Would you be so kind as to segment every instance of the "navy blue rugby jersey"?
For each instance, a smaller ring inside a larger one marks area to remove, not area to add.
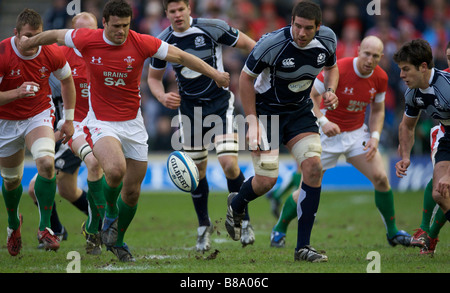
[[[433,67],[428,88],[424,90],[420,89],[407,89],[405,93],[405,115],[412,118],[419,116],[421,111],[425,111],[426,114],[442,123],[444,125],[446,134],[450,132],[450,73],[434,68]]]
[[[329,28],[322,25],[316,34],[315,38],[305,47],[301,48],[295,43],[293,39],[290,25],[281,29],[264,35],[257,43],[255,47],[247,59],[243,70],[251,76],[257,78],[254,85],[256,93],[256,105],[268,109],[277,109],[277,111],[288,111],[300,107],[303,101],[310,102],[309,97],[314,80],[324,67],[329,67],[336,64],[336,51],[337,41],[335,33]]]
[[[171,26],[165,29],[158,37],[160,39],[198,57],[213,67],[223,72],[222,45],[235,46],[239,36],[239,32],[236,28],[231,27],[224,21],[217,19],[213,19],[191,18],[191,27],[183,32],[175,32]],[[179,64],[172,64],[175,71],[181,97],[185,99],[200,99],[205,100],[212,99],[223,96],[228,90],[218,87],[214,80]],[[150,65],[154,69],[163,69],[167,67],[167,62],[163,60],[152,58]]]

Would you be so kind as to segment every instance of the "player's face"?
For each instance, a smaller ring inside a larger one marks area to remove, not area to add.
[[[314,37],[316,33],[320,26],[316,26],[314,20],[311,20],[299,17],[296,16],[292,21],[292,30],[293,38],[295,42],[298,46],[302,48],[308,45]]]
[[[17,48],[18,42],[22,36],[25,36],[29,38],[38,34],[42,32],[42,26],[38,29],[33,29],[29,24],[25,24],[21,29],[19,33],[15,28],[14,33],[16,37],[15,40],[16,46]],[[19,49],[19,52],[24,56],[30,56],[34,55],[38,51],[39,47],[35,47],[25,51]]]
[[[107,23],[103,17],[103,23],[105,34],[107,39],[115,44],[120,44],[124,43],[128,35],[130,27],[131,17],[124,17],[110,16]]]
[[[359,72],[363,75],[369,75],[376,67],[380,61],[383,55],[378,48],[374,46],[369,45],[367,46],[361,47],[359,51],[358,58],[357,67]]]
[[[186,6],[186,4],[182,1],[178,2],[173,2],[169,3],[167,7],[166,14],[175,32],[183,32],[189,28],[190,26],[190,17],[191,11],[190,6]]]
[[[424,89],[428,88],[428,82],[426,79],[425,72],[427,68],[426,63],[424,63],[418,68],[417,68],[413,65],[407,62],[400,62],[398,65],[401,71],[400,76],[408,87],[408,88],[413,89],[419,88]]]

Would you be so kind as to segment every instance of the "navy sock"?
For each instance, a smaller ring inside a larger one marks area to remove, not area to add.
[[[297,245],[296,249],[297,251],[305,246],[310,244],[310,238],[315,218],[315,215],[318,209],[320,198],[321,187],[315,188],[302,183],[299,197],[297,205],[298,224]]]
[[[62,226],[61,222],[60,222],[56,207],[56,205],[54,202],[53,206],[50,219],[51,228],[53,232],[58,233],[62,232],[63,227]]]
[[[448,210],[445,214],[445,216],[448,222],[449,221],[450,223],[450,210]]]
[[[208,211],[208,204],[209,186],[206,177],[200,180],[197,189],[193,192],[191,194],[195,210],[198,218],[199,226],[206,226],[210,225],[210,221]]]
[[[234,212],[239,213],[243,213],[249,202],[259,197],[254,191],[251,184],[253,179],[253,176],[252,176],[242,184],[241,188],[238,194],[234,198],[231,205]]]
[[[237,178],[233,179],[231,179],[227,178],[227,184],[229,192],[239,192],[240,189],[245,179],[244,175],[243,174],[241,170],[240,173]]]
[[[82,212],[87,215],[88,215],[88,206],[87,195],[86,191],[83,190],[82,194],[78,199],[71,203],[76,207]]]

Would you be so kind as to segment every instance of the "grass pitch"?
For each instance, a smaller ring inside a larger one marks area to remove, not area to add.
[[[271,215],[269,202],[264,196],[250,203],[249,210],[256,237],[255,244],[245,247],[230,239],[224,226],[226,210],[226,193],[211,191],[209,200],[210,216],[215,226],[215,232],[212,238],[212,249],[206,253],[199,253],[195,251],[197,221],[190,195],[186,193],[142,193],[135,218],[124,238],[137,261],[133,263],[120,263],[111,252],[104,250],[100,256],[86,255],[84,248],[85,240],[80,231],[81,223],[85,220],[85,216],[57,194],[56,202],[60,220],[69,232],[68,240],[62,242],[61,247],[56,253],[37,250],[38,210],[26,193],[22,197],[20,211],[25,218],[22,229],[23,249],[17,257],[10,257],[6,247],[6,214],[3,200],[0,201],[0,239],[3,239],[0,248],[0,273],[67,273],[78,269],[82,273],[181,273],[191,274],[198,273],[243,273],[247,274],[284,273],[345,273],[365,273],[376,268],[382,273],[450,273],[450,234],[448,224],[442,228],[434,257],[419,255],[419,248],[391,247],[386,240],[384,225],[374,203],[373,191],[332,192],[323,190],[311,242],[312,246],[321,251],[325,251],[329,258],[327,263],[294,262],[294,249],[296,244],[297,224],[294,220],[289,227],[286,248],[270,248],[270,232],[277,220]],[[423,191],[405,193],[395,192],[395,203],[397,227],[411,233],[420,226],[423,196]],[[371,251],[378,255],[379,266],[373,266]]]

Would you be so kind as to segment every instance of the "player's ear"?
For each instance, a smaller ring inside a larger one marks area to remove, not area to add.
[[[13,31],[15,36],[18,37],[19,36],[19,32],[18,32],[17,28],[16,29],[15,27]]]

